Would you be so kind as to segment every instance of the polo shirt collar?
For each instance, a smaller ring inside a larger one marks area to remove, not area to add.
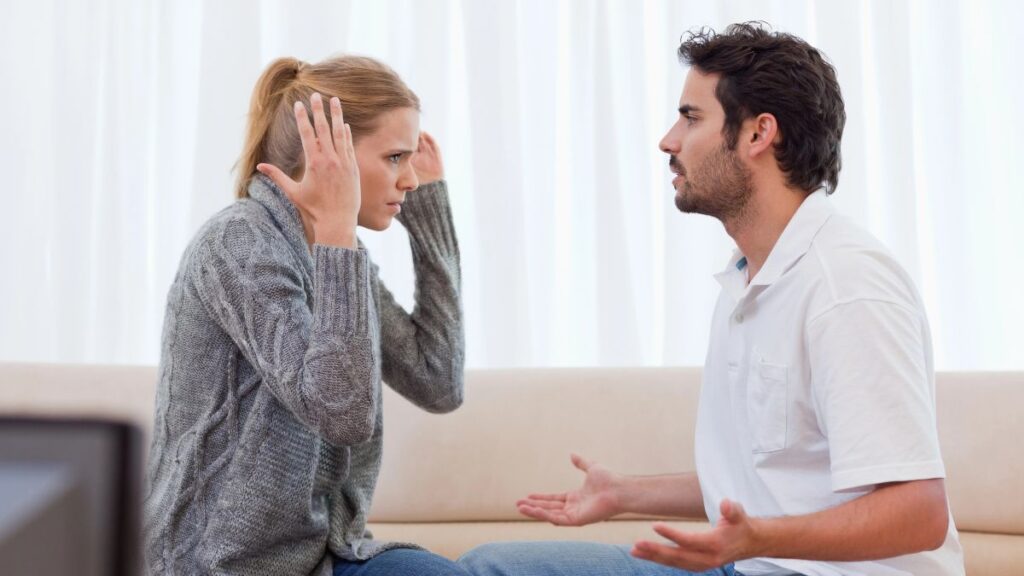
[[[805,255],[818,232],[835,212],[823,189],[809,195],[801,204],[776,242],[763,266],[755,278],[750,281],[749,287],[771,285]],[[724,288],[738,298],[748,288],[745,256],[737,248],[725,269],[714,276]]]

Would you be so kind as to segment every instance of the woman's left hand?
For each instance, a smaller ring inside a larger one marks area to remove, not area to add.
[[[420,186],[435,182],[444,178],[444,169],[440,149],[435,140],[427,132],[420,132],[417,150],[413,155],[411,159],[412,166],[417,176]]]

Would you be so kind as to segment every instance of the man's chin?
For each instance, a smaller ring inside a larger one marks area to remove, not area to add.
[[[675,200],[675,204],[678,210],[684,213],[693,213],[697,211],[697,205],[691,197],[690,197],[681,190],[677,190],[674,200]]]

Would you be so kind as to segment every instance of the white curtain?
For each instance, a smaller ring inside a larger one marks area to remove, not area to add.
[[[705,24],[718,29],[733,21],[764,20],[821,48],[837,67],[848,111],[840,185],[833,202],[886,243],[913,276],[927,303],[940,369],[1024,369],[1024,326],[1019,229],[1024,213],[1024,196],[1013,165],[1022,155],[1022,3],[1007,1],[908,1],[449,0],[445,1],[39,0],[10,3],[0,28],[3,86],[0,90],[3,224],[0,228],[0,361],[156,363],[166,294],[187,241],[205,219],[231,202],[232,166],[239,152],[250,92],[262,68],[275,56],[292,55],[312,61],[343,51],[372,55],[392,65],[423,100],[422,124],[442,145],[462,249],[469,366],[475,367],[586,365],[694,365],[702,363],[717,285],[711,276],[724,265],[733,245],[719,224],[707,218],[680,214],[674,209],[666,158],[656,144],[672,122],[685,73],[674,55],[683,31]],[[386,233],[363,235],[388,283],[404,303],[412,303],[412,271],[406,236],[398,224]]]

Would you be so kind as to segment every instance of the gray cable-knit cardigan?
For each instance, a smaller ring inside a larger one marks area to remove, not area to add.
[[[297,209],[268,178],[257,175],[251,182],[248,199],[241,199],[212,218],[188,246],[169,294],[164,327],[145,509],[145,549],[149,574],[330,575],[333,555],[352,560],[368,558],[388,548],[410,545],[375,541],[364,529],[380,465],[383,428],[380,394],[381,379],[413,403],[433,413],[457,409],[463,398],[464,337],[460,301],[459,254],[445,184],[439,181],[408,194],[399,219],[409,231],[416,276],[416,309],[409,315],[382,284],[366,251],[307,244]]]

